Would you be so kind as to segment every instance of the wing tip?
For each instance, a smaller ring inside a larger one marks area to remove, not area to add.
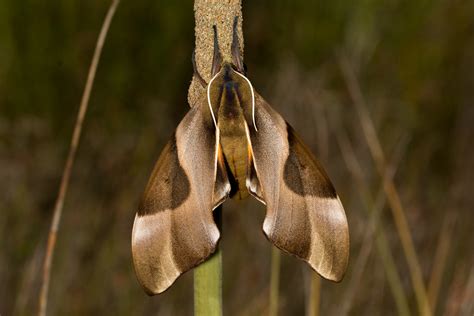
[[[139,247],[137,247],[141,240],[135,235],[135,224],[132,233],[132,259],[136,277],[146,294],[151,297],[166,292],[182,275],[198,266],[208,260],[216,253],[220,239],[220,231],[217,229],[211,233],[212,242],[215,246],[199,260],[188,266],[183,269],[176,267],[175,273],[168,273],[165,277],[161,276],[157,277],[156,272],[150,272],[156,270],[157,266],[152,263],[155,263],[147,258],[143,259],[140,255]]]
[[[263,226],[263,232],[265,236],[269,242],[283,252],[288,254],[308,264],[308,266],[320,276],[325,279],[336,283],[340,283],[343,280],[347,270],[349,258],[348,254],[341,258],[337,258],[334,260],[336,264],[332,269],[328,271],[324,271],[308,258],[299,256],[285,249],[280,245],[272,240],[272,232],[270,224],[270,219],[269,221],[265,220]],[[347,249],[349,249],[347,244]]]
[[[177,278],[170,283],[164,286],[157,286],[151,287],[142,283],[140,279],[139,280],[140,283],[146,294],[151,297],[156,295],[161,294],[167,291],[176,280]]]
[[[344,258],[342,265],[338,265],[334,266],[331,270],[327,271],[323,271],[323,269],[319,269],[308,260],[304,259],[303,260],[307,262],[311,268],[312,269],[318,274],[325,279],[336,283],[340,283],[344,278],[346,274],[348,263],[348,258]]]
[[[190,271],[203,263],[211,258],[217,251],[217,245],[214,250],[206,257],[201,260],[191,267],[176,274],[172,276],[169,276],[166,278],[166,282],[160,282],[150,283],[144,281],[149,278],[151,278],[147,275],[143,276],[143,274],[147,274],[143,271],[140,271],[139,265],[134,262],[135,272],[137,279],[145,292],[149,297],[161,294],[169,290],[174,283],[184,274]]]
[[[322,274],[315,270],[318,274],[319,275],[325,279],[336,283],[340,283],[343,279],[345,275],[345,272],[339,275],[331,275],[323,276]]]

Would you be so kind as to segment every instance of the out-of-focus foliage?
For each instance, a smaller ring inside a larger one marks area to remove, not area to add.
[[[474,133],[474,1],[453,0],[271,1],[244,1],[245,60],[255,87],[275,106],[300,133],[328,169],[346,209],[351,231],[351,261],[345,281],[337,285],[323,280],[321,311],[324,315],[341,314],[342,305],[349,304],[351,314],[396,314],[396,308],[378,252],[373,248],[356,290],[349,288],[361,250],[366,244],[365,236],[369,220],[361,194],[339,148],[336,134],[347,134],[363,171],[364,180],[374,199],[380,196],[381,182],[370,155],[338,63],[339,56],[346,56],[353,66],[388,160],[396,164],[395,181],[407,215],[426,285],[430,284],[436,263],[444,262],[435,313],[452,315],[473,313],[474,290],[473,225]],[[164,295],[148,298],[135,280],[130,253],[130,238],[135,208],[157,156],[186,110],[187,89],[192,75],[190,56],[193,48],[193,1],[122,1],[112,24],[100,63],[59,234],[58,247],[53,264],[49,310],[51,315],[135,315],[192,313],[192,273],[187,273]],[[58,184],[91,57],[108,1],[72,0],[51,2],[3,0],[0,4],[0,235],[0,314],[30,315],[35,311],[43,254]],[[265,208],[252,200],[225,203],[222,246],[224,262],[224,310],[229,314],[252,315],[266,313],[268,302],[270,247],[260,230]],[[280,312],[284,315],[304,313],[309,272],[303,263],[285,255],[282,262]],[[389,208],[382,209],[380,228],[386,235],[411,309],[417,311],[407,265]],[[356,291],[350,303],[340,301],[351,291]],[[438,251],[443,240],[448,242],[448,252]]]

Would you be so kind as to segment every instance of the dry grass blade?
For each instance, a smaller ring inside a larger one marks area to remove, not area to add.
[[[350,310],[354,296],[357,291],[357,287],[362,280],[363,272],[366,266],[367,261],[372,249],[374,238],[381,227],[379,227],[379,220],[386,201],[383,189],[378,192],[375,201],[370,197],[370,191],[367,184],[361,179],[357,179],[358,187],[362,189],[363,187],[364,194],[369,200],[366,207],[369,214],[369,219],[368,228],[364,236],[361,249],[359,255],[355,261],[352,277],[347,288],[345,297],[342,301],[342,314],[347,315]],[[407,146],[407,142],[406,138],[402,138],[397,147],[393,156],[394,157],[387,171],[389,179],[393,179],[400,161]],[[408,305],[403,294],[403,298],[399,298],[399,314],[409,314]],[[354,154],[353,150],[346,150],[344,154]],[[358,163],[356,157],[352,157],[353,163]],[[358,165],[356,170],[361,170],[360,164]],[[396,288],[401,290],[401,283]],[[369,203],[373,206],[370,211]],[[401,294],[397,292],[396,296],[401,296]],[[346,144],[341,146],[348,146],[350,144]]]
[[[310,285],[309,298],[308,306],[306,315],[309,316],[316,316],[320,315],[320,308],[321,286],[321,278],[316,272],[312,271],[310,271],[311,275]]]
[[[375,241],[377,250],[383,265],[390,288],[396,304],[399,315],[410,315],[407,299],[404,292],[402,283],[386,236],[383,227],[379,226],[375,233]],[[356,185],[365,205],[365,211],[369,214],[375,212],[377,207],[363,178],[362,168],[358,162],[353,148],[342,128],[335,128],[335,132],[340,149],[345,163],[348,169],[352,174],[357,183]],[[347,303],[342,306],[344,312],[348,312],[351,303]],[[349,291],[353,291],[351,288]]]
[[[413,285],[417,302],[419,313],[422,315],[431,315],[430,307],[427,294],[426,288],[423,280],[422,273],[409,227],[399,195],[393,181],[387,177],[385,173],[386,167],[386,160],[373,123],[370,116],[361,91],[360,86],[349,62],[346,58],[340,56],[339,61],[343,76],[354,104],[361,124],[364,135],[372,156],[376,164],[377,170],[383,181],[383,187],[387,197],[394,219],[395,223],[402,245],[409,268],[411,280]]]
[[[439,239],[433,262],[433,265],[429,283],[428,286],[428,295],[431,309],[434,313],[436,310],[438,297],[448,256],[450,249],[452,233],[454,229],[455,225],[456,217],[456,213],[452,212],[448,212],[442,226],[441,232],[439,236]]]
[[[274,316],[278,315],[279,299],[279,294],[280,272],[280,267],[281,257],[280,250],[272,245],[271,258],[271,273],[270,280],[269,303],[269,315]]]
[[[51,265],[57,238],[57,233],[61,217],[66,193],[68,188],[69,181],[77,150],[82,130],[83,121],[87,110],[90,96],[98,64],[104,43],[113,17],[120,0],[113,0],[109,8],[103,23],[96,45],[89,71],[84,91],[82,97],[74,129],[65,166],[63,171],[58,194],[55,204],[53,217],[49,233],[46,251],[43,264],[43,271],[41,288],[39,296],[39,307],[38,314],[42,316],[46,315],[48,294],[50,279]]]
[[[473,315],[474,311],[474,265],[470,270],[469,276],[464,290],[463,297],[461,304],[461,315]]]
[[[18,294],[15,299],[15,307],[12,314],[17,315],[27,315],[26,308],[30,299],[34,292],[33,291],[36,277],[39,273],[41,266],[40,266],[43,254],[43,249],[41,243],[38,243],[34,252],[31,256],[22,273],[21,272],[22,278],[21,285],[18,291]]]

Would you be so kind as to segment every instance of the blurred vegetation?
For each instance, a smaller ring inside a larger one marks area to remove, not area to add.
[[[355,272],[369,221],[359,189],[337,141],[338,133],[346,133],[363,172],[363,180],[375,200],[382,185],[376,171],[337,60],[346,55],[354,69],[386,155],[396,166],[395,181],[406,212],[427,288],[436,273],[440,283],[435,315],[472,315],[474,311],[474,226],[473,209],[474,149],[474,2],[457,0],[323,1],[244,1],[245,59],[253,85],[296,128],[326,166],[346,208],[351,232],[351,262],[345,279],[340,285],[322,281],[321,314],[341,315],[341,305],[349,305],[349,314],[396,314],[395,304],[378,252],[369,250],[366,266]],[[111,315],[192,314],[192,273],[185,274],[167,293],[149,299],[135,279],[130,252],[130,237],[136,206],[157,156],[188,107],[186,94],[192,73],[190,58],[194,40],[193,1],[122,1],[112,24],[100,63],[67,200],[52,270],[49,310],[51,315]],[[0,3],[0,201],[0,314],[31,315],[36,309],[42,259],[56,193],[89,64],[108,1],[71,1],[5,0]],[[271,246],[260,231],[265,208],[252,200],[226,202],[223,215],[224,309],[228,315],[258,315],[267,312]],[[280,311],[282,315],[304,314],[310,272],[303,263],[286,255],[282,258]],[[416,304],[406,262],[389,208],[382,209],[379,230],[385,232],[411,311],[416,314]],[[348,286],[357,271],[363,274],[355,289]],[[353,290],[353,300],[341,302]]]

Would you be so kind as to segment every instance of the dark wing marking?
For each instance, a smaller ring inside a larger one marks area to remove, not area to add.
[[[340,281],[344,274],[348,263],[349,245],[349,235],[347,221],[343,207],[328,177],[322,167],[307,148],[296,135],[293,130],[276,111],[271,108],[260,96],[256,94],[256,110],[255,115],[258,132],[251,128],[247,129],[252,150],[252,156],[258,181],[257,185],[248,185],[249,191],[266,202],[267,212],[263,227],[264,232],[269,240],[279,248],[296,256],[305,261],[322,276],[333,281]],[[248,179],[247,184],[255,183],[255,177]],[[252,122],[247,122],[250,127]]]
[[[212,210],[228,196],[230,188],[225,169],[222,168],[219,156],[219,132],[215,128],[204,100],[200,105],[192,108],[178,126],[174,136],[166,146],[156,164],[143,196],[136,215],[132,235],[132,251],[136,274],[141,284],[150,295],[163,292],[182,274],[208,258],[215,250],[220,234],[213,218]]]

